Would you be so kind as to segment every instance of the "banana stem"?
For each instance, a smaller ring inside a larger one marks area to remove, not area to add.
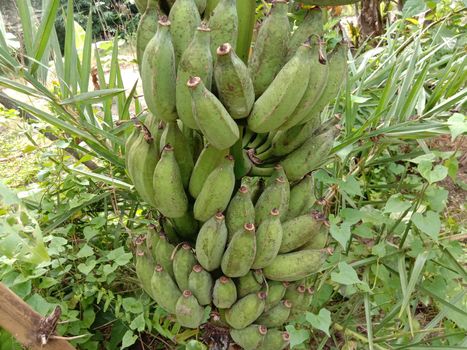
[[[267,133],[263,133],[259,134],[256,134],[256,136],[253,140],[248,146],[251,149],[255,149],[264,143],[267,138]]]
[[[238,24],[238,35],[236,51],[237,55],[246,63],[248,62],[249,53],[255,24],[256,1],[248,0],[237,0]]]
[[[271,176],[274,170],[274,168],[273,167],[267,168],[262,168],[255,166],[253,166],[249,174],[249,175],[254,176],[258,176],[267,177]]]
[[[242,148],[245,148],[247,146],[254,135],[254,133],[250,130],[246,128],[245,127],[242,139]]]
[[[273,154],[273,150],[274,149],[270,148],[259,154],[255,154],[256,158],[257,158],[262,161],[264,161],[270,158]]]

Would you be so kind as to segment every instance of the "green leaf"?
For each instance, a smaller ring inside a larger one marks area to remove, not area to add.
[[[77,267],[78,271],[80,271],[83,275],[87,275],[93,270],[96,265],[97,264],[95,260],[92,260],[85,263],[80,263]]]
[[[128,263],[132,258],[132,254],[130,253],[125,253],[123,246],[118,248],[109,252],[107,256],[108,259],[114,261],[118,264],[116,265],[122,266]]]
[[[427,211],[424,216],[420,213],[416,213],[412,216],[411,220],[415,226],[423,232],[428,235],[435,240],[437,240],[441,227],[441,222],[439,216],[439,214],[433,211]]]
[[[425,2],[420,0],[407,0],[404,4],[404,5],[402,12],[405,19],[406,18],[414,16],[419,14],[425,11],[427,7],[426,6]]]
[[[457,137],[458,136],[462,134],[467,133],[467,117],[459,113],[454,113],[448,120],[448,126],[451,132],[452,137],[452,141],[454,141]]]
[[[186,345],[185,350],[207,350],[207,347],[202,343],[196,340],[193,339],[189,341],[188,342]]]
[[[124,335],[122,341],[121,349],[123,349],[129,347],[135,343],[138,338],[136,335],[134,335],[133,331],[129,330],[127,330]]]
[[[290,336],[290,347],[293,348],[293,347],[301,344],[307,340],[309,339],[310,335],[308,331],[303,329],[297,329],[293,326],[292,325],[288,325],[285,327]]]
[[[83,258],[88,257],[94,254],[94,252],[92,248],[89,245],[85,244],[78,252],[76,256],[79,258]]]
[[[350,195],[357,195],[361,197],[363,196],[359,182],[356,180],[354,176],[349,176],[344,180],[340,180],[338,181],[340,189]]]
[[[358,276],[355,270],[349,265],[345,262],[339,262],[338,266],[339,270],[339,272],[332,272],[331,274],[331,278],[334,282],[345,285],[351,285],[360,283],[364,283],[358,278]]]
[[[142,313],[135,318],[133,320],[130,324],[130,328],[133,330],[138,330],[136,331],[142,332],[143,331],[145,327],[145,323],[144,314]]]
[[[430,184],[443,180],[448,174],[448,170],[445,166],[437,164],[433,169],[431,162],[427,161],[423,161],[421,162],[420,162],[417,168],[420,173]]]
[[[128,312],[135,314],[139,314],[143,312],[143,303],[139,300],[135,298],[131,297],[125,297],[127,298],[123,298],[122,303],[123,308]]]
[[[350,231],[351,226],[349,223],[345,222],[339,225],[334,221],[330,220],[331,222],[330,229],[330,233],[333,238],[340,243],[343,248],[346,248],[348,242],[351,236],[351,229]]]
[[[430,186],[426,191],[425,194],[425,198],[428,202],[431,209],[437,212],[441,212],[446,206],[448,198],[449,192],[443,188],[439,188]]]
[[[126,90],[115,87],[114,89],[109,89],[99,90],[88,92],[82,93],[61,101],[60,103],[61,105],[76,104],[80,103],[86,105],[93,104],[107,99],[117,95]]]
[[[410,202],[403,200],[401,195],[399,194],[395,194],[390,197],[386,203],[385,207],[384,208],[384,212],[389,213],[402,213],[406,210],[410,208],[412,204]]]
[[[322,309],[321,309],[317,315],[314,314],[310,312],[306,312],[306,319],[313,327],[322,331],[329,337],[330,336],[329,332],[329,328],[332,322],[331,317],[331,312],[324,308]]]

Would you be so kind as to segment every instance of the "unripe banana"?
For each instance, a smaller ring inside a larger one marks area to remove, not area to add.
[[[326,159],[333,145],[336,136],[338,132],[338,128],[332,128],[324,133],[311,138],[296,150],[289,154],[281,163],[287,175],[288,181],[296,181],[301,179],[305,175],[320,166]]]
[[[130,168],[129,164],[130,160],[130,157],[133,157],[133,154],[131,152],[131,147],[133,147],[141,131],[142,126],[140,125],[135,125],[132,131],[128,137],[125,143],[125,167],[129,177],[134,183],[133,176],[130,172]]]
[[[148,2],[148,0],[135,0],[135,4],[137,8],[140,13],[144,13],[145,9],[146,10]]]
[[[148,112],[144,120],[144,124],[151,134],[154,140],[155,144],[159,146],[160,144],[160,135],[161,135],[164,128],[165,122],[162,121],[156,117],[153,113],[149,112]]]
[[[290,336],[288,332],[283,332],[276,329],[269,329],[267,333],[263,342],[256,350],[281,350],[286,349],[290,342]]]
[[[155,192],[153,187],[152,180],[153,173],[159,158],[158,148],[149,132],[144,125],[142,131],[132,147],[129,155],[130,159],[128,164],[129,168],[129,172],[132,176],[135,188],[140,196],[148,203],[154,207],[157,205]]]
[[[201,265],[196,264],[192,269],[192,271],[189,276],[188,282],[189,288],[197,299],[200,305],[208,305],[212,302],[212,297],[213,281],[210,273],[203,269]]]
[[[330,54],[328,64],[328,76],[326,81],[326,85],[323,90],[319,99],[308,112],[308,115],[300,122],[306,122],[311,118],[317,115],[328,104],[335,98],[346,80],[347,76],[347,52],[348,48],[346,44],[340,43],[332,53]]]
[[[271,143],[271,150],[272,155],[277,156],[284,156],[292,152],[298,148],[306,141],[312,136],[316,129],[320,126],[321,122],[318,112],[318,116],[310,119],[307,123],[298,125],[286,130],[281,130],[277,131]]]
[[[324,218],[322,214],[313,212],[314,213],[308,213],[294,218],[282,223],[283,232],[282,241],[279,252],[282,253],[288,253],[302,246],[314,238],[319,233],[320,229],[324,222]]]
[[[198,158],[194,167],[190,178],[189,187],[190,194],[195,198],[198,196],[207,178],[212,171],[217,167],[224,157],[228,155],[229,150],[219,150],[208,143],[205,146]]]
[[[229,243],[222,259],[221,265],[222,271],[226,276],[233,277],[240,277],[246,275],[252,266],[255,257],[256,249],[256,241],[255,228],[254,224],[246,223],[244,228],[236,232]]]
[[[252,268],[259,269],[266,267],[277,255],[281,246],[283,231],[280,219],[279,211],[275,208],[273,208],[270,213],[270,217],[262,222],[259,226],[256,233],[256,240],[257,248],[254,262],[253,263]]]
[[[155,248],[159,240],[159,233],[157,230],[155,225],[151,224],[150,223],[147,227],[146,239],[145,240],[146,246],[154,261],[155,253]]]
[[[267,291],[267,295],[265,307],[265,311],[266,311],[277,305],[284,297],[287,290],[289,286],[289,282],[268,281]]]
[[[255,205],[264,188],[264,182],[262,178],[258,177],[248,177],[246,176],[241,179],[241,185],[247,187],[249,191],[251,200]]]
[[[209,19],[220,0],[207,0],[207,3],[204,15],[204,18]]]
[[[226,212],[226,223],[228,231],[229,237],[229,242],[235,233],[243,228],[245,223],[250,223],[255,222],[255,210],[250,195],[248,188],[245,186],[241,186],[235,195],[230,202]]]
[[[193,241],[197,235],[199,226],[198,222],[194,219],[193,212],[193,208],[190,204],[188,208],[183,216],[179,218],[175,218],[171,219],[172,224],[176,231],[178,235],[187,240]]]
[[[237,300],[237,290],[234,282],[229,278],[225,276],[221,276],[215,283],[213,289],[213,303],[217,308],[223,309],[230,308]]]
[[[230,309],[226,310],[225,314],[225,318],[227,322],[232,328],[237,329],[243,329],[251,324],[261,315],[264,310],[266,294],[265,292],[259,292],[250,294],[238,300]]]
[[[181,179],[183,184],[183,188],[187,188],[194,165],[192,149],[191,149],[189,144],[185,137],[180,130],[176,122],[175,121],[167,123],[160,141],[161,145],[160,147],[162,150],[165,145],[169,144],[173,147],[174,155],[179,167]]]
[[[215,95],[208,91],[200,77],[193,77],[188,80],[187,85],[190,89],[192,100],[193,113],[196,121],[199,127],[208,141],[215,147],[219,149],[225,149],[231,147],[240,137],[239,129],[236,123],[222,104]]]
[[[227,240],[227,228],[225,222],[223,213],[218,212],[203,224],[196,239],[196,256],[202,267],[208,271],[212,271],[220,267]]]
[[[165,234],[160,233],[158,242],[154,250],[154,256],[155,262],[163,267],[164,271],[169,274],[173,279],[174,277],[173,266],[171,257],[173,252],[175,248],[172,244],[169,243]]]
[[[173,218],[182,217],[186,212],[188,208],[188,200],[184,190],[181,176],[177,161],[176,161],[173,147],[169,144],[167,144],[162,151],[161,158],[155,168],[153,178],[153,187],[155,191],[157,208],[165,217]]]
[[[145,249],[142,247],[138,247],[136,251],[136,258],[135,267],[136,273],[144,291],[149,295],[152,296],[151,281],[152,275],[154,271],[155,265],[149,250]]]
[[[179,62],[182,55],[192,40],[195,33],[196,29],[201,23],[201,18],[196,6],[194,0],[176,0],[169,13],[169,19],[172,23],[171,28],[172,40],[177,62]]]
[[[287,56],[289,60],[295,53],[300,46],[305,42],[313,35],[322,36],[324,31],[323,24],[324,26],[324,21],[322,9],[315,7],[308,11],[304,18],[302,22],[294,32],[290,39],[288,43],[288,52]]]
[[[280,127],[279,130],[287,130],[298,124],[301,124],[305,118],[308,122],[314,118],[319,120],[320,113],[318,112],[311,115],[309,111],[319,100],[325,89],[329,72],[329,66],[326,61],[326,54],[321,41],[314,37],[311,44],[312,48],[311,55],[312,59],[310,65],[310,76],[306,90],[300,101],[294,111]]]
[[[298,283],[293,285],[289,288],[288,288],[284,298],[287,300],[289,300],[292,305],[294,309],[300,305],[302,305],[306,297],[306,293],[307,293],[306,287],[303,283],[303,280]]]
[[[196,5],[200,14],[201,14],[205,11],[207,3],[207,0],[195,0]]]
[[[203,23],[196,31],[189,45],[181,57],[177,72],[176,91],[176,105],[178,114],[183,123],[190,128],[198,130],[200,129],[194,115],[192,104],[192,99],[187,82],[191,77],[197,76],[202,79],[207,89],[210,90],[211,88],[213,72],[213,60],[210,48],[210,29]]]
[[[250,270],[246,275],[241,277],[236,280],[237,291],[237,295],[241,298],[251,293],[259,292],[262,287],[262,274],[261,270]]]
[[[232,118],[237,119],[246,118],[249,114],[253,106],[255,99],[253,84],[247,67],[243,61],[236,55],[230,43],[224,43],[216,49],[217,59],[214,70],[214,76],[220,100],[230,114]]]
[[[264,276],[270,280],[283,281],[295,281],[308,276],[318,271],[327,256],[326,251],[320,250],[305,250],[284,254],[280,254],[274,259],[270,265],[263,269]]]
[[[147,45],[142,58],[141,69],[141,76],[144,95],[148,109],[159,119],[166,121],[177,120],[176,105],[176,73],[175,56],[170,33],[170,22],[164,15],[159,19],[157,32]]]
[[[281,216],[286,213],[288,208],[287,193],[288,193],[287,188],[289,185],[287,180],[283,177],[277,177],[273,183],[266,187],[256,203],[255,208],[255,216],[257,225],[261,225],[263,221],[267,220],[270,216],[271,211],[274,209],[278,209]]]
[[[276,183],[279,178],[284,180],[286,182],[281,186],[283,193],[282,200],[281,204],[280,209],[288,208],[290,197],[290,184],[283,168],[279,163],[274,166],[273,173],[266,179],[265,184],[266,188],[267,187]],[[282,221],[286,216],[286,212],[280,212],[280,217]]]
[[[307,88],[309,82],[311,65],[313,60],[310,46],[304,44],[298,49],[296,54],[287,62],[261,96],[256,100],[248,120],[248,127],[252,130],[258,133],[263,133],[272,131],[278,129],[290,117],[301,100]]]
[[[200,305],[195,297],[190,290],[185,290],[182,294],[178,299],[176,304],[175,311],[176,318],[178,323],[184,327],[191,328],[197,328],[201,325],[204,315],[204,308]]]
[[[136,38],[136,48],[137,60],[141,73],[141,64],[143,59],[143,55],[147,45],[156,33],[159,15],[158,0],[148,0],[147,5],[141,18],[137,29]]]
[[[310,174],[308,174],[298,183],[294,185],[291,189],[290,194],[289,206],[286,218],[291,219],[304,214],[310,211],[316,200],[314,193],[314,185],[313,176]]]
[[[234,48],[236,46],[238,31],[238,17],[236,4],[236,0],[220,0],[213,12],[209,20],[209,25],[212,31],[211,34],[211,50],[213,57],[216,57],[216,51],[219,46],[224,43],[230,43]]]
[[[167,218],[163,216],[161,217],[160,217],[159,221],[161,224],[164,233],[169,241],[175,243],[173,244],[177,244],[180,242],[180,238],[177,233],[175,228],[168,218]]]
[[[235,186],[234,163],[232,156],[226,156],[221,162],[208,176],[194,204],[194,215],[197,220],[204,222],[217,213],[223,211],[227,208]]]
[[[256,322],[264,325],[269,328],[270,327],[280,327],[287,322],[291,312],[292,304],[289,300],[284,300],[275,306],[266,312],[261,315]]]
[[[248,350],[254,350],[258,348],[263,342],[266,335],[268,331],[266,327],[263,325],[254,324],[242,329],[231,329],[230,334],[235,343],[243,349]]]
[[[254,45],[254,49],[249,61],[250,74],[252,78],[256,97],[261,96],[274,79],[276,75],[281,69],[284,63],[287,52],[287,44],[289,39],[290,27],[289,20],[287,15],[288,9],[287,1],[283,0],[277,0],[273,3],[271,12],[262,24],[260,28]]]
[[[173,258],[173,269],[175,280],[180,290],[184,290],[189,289],[188,282],[189,276],[197,262],[189,244],[183,244],[179,250],[175,254]]]
[[[176,311],[176,305],[181,293],[176,284],[172,278],[164,269],[161,265],[156,265],[154,273],[151,280],[152,295],[159,306],[160,306],[168,312],[174,314]]]
[[[325,222],[320,228],[317,234],[307,243],[303,246],[299,248],[303,250],[308,249],[322,249],[326,247],[327,242],[329,234],[329,230]]]

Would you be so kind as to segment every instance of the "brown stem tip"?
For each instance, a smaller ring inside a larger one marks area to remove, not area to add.
[[[186,298],[188,298],[192,296],[192,292],[189,290],[184,290],[183,292],[183,296]]]
[[[263,325],[259,325],[258,328],[258,332],[262,335],[266,335],[267,333],[267,327]]]
[[[232,49],[232,47],[229,43],[225,43],[223,44],[217,48],[216,52],[218,56],[221,56],[226,55],[230,53]]]
[[[190,88],[196,88],[201,82],[201,78],[199,77],[190,77],[190,78],[187,83],[187,86]]]
[[[225,218],[225,217],[222,212],[217,212],[215,216],[215,219],[220,222],[224,220]]]
[[[193,272],[199,273],[203,271],[203,269],[201,265],[197,264],[198,265],[194,265],[193,270]]]
[[[248,187],[244,186],[242,186],[239,188],[239,192],[243,194],[247,194],[249,191]]]
[[[158,24],[162,26],[170,26],[171,24],[171,23],[167,16],[163,15],[159,17]]]
[[[246,223],[244,226],[244,228],[245,230],[250,232],[253,233],[254,233],[255,229],[255,225],[251,223]]]

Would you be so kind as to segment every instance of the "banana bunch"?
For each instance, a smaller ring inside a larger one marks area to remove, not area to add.
[[[270,11],[259,27],[254,44],[248,57],[237,51],[240,40],[237,0],[139,0],[135,2],[143,13],[137,34],[137,54],[147,111],[139,118],[132,119],[134,126],[125,144],[125,161],[127,173],[140,197],[158,212],[156,226],[151,226],[146,234],[135,241],[136,271],[145,291],[184,327],[197,328],[204,322],[206,306],[213,308],[212,323],[229,329],[232,339],[244,349],[284,349],[289,341],[289,335],[281,329],[284,324],[304,312],[311,302],[313,277],[327,256],[328,224],[316,202],[312,172],[327,162],[339,130],[337,118],[321,122],[321,112],[338,94],[347,75],[346,46],[342,43],[328,53],[323,39],[323,12],[317,7],[311,8],[299,27],[293,30],[289,18],[290,4],[285,0],[272,0]],[[308,6],[322,1],[299,0]],[[350,0],[322,0],[323,6],[329,2]]]
[[[291,185],[281,165],[276,165],[270,177],[262,178],[243,177],[239,188],[227,204],[225,210],[216,212],[205,220],[186,218],[180,221],[199,224],[192,234],[179,230],[177,220],[163,221],[158,226],[150,225],[146,234],[135,239],[136,251],[136,272],[143,288],[160,306],[175,317],[178,323],[187,328],[196,328],[202,325],[207,307],[213,310],[213,321],[217,326],[229,329],[232,339],[244,349],[283,349],[288,345],[289,335],[282,330],[285,324],[304,313],[310,305],[313,292],[314,275],[320,268],[330,252],[326,247],[328,236],[328,222],[317,209],[313,178],[310,174]],[[233,173],[230,155],[215,154],[220,164],[206,177],[206,183],[211,183],[206,195],[208,199],[218,186],[230,182],[234,183],[235,179],[228,180],[227,173]],[[173,182],[183,186],[179,174],[175,170],[164,183],[167,187],[164,199],[170,202],[173,210],[177,201],[185,202],[186,197],[175,199]],[[158,173],[158,167],[165,162],[176,164],[172,146],[166,145],[163,149],[154,174]],[[206,188],[203,184],[191,212],[198,216],[196,204]],[[214,205],[208,200],[203,206],[208,207]],[[202,152],[211,152],[213,148],[207,147]],[[223,192],[217,192],[212,200]]]

